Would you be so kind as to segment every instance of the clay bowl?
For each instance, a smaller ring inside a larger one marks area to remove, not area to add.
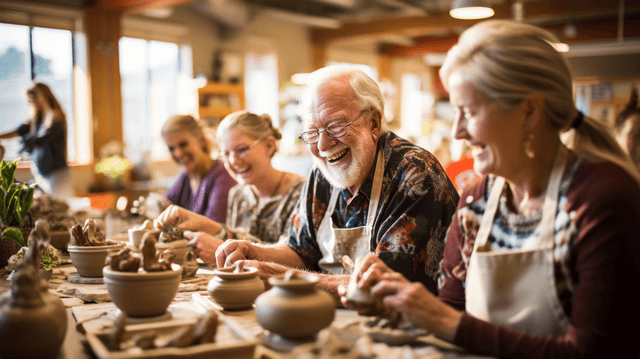
[[[188,240],[184,239],[163,243],[157,243],[156,246],[157,252],[160,253],[167,249],[172,249],[176,255],[176,258],[171,262],[177,264],[181,266],[183,265],[189,250],[188,245]]]
[[[154,272],[147,272],[143,271],[135,272],[124,272],[114,271],[106,266],[102,269],[107,290],[111,299],[118,308],[129,317],[151,317],[164,314],[166,310],[176,295],[181,281],[182,269]]]
[[[214,270],[214,276],[208,284],[207,290],[212,300],[221,306],[224,310],[237,310],[248,309],[252,307],[257,297],[265,291],[264,282],[257,276],[257,268],[243,268],[242,262],[240,261],[234,266]]]
[[[114,245],[98,246],[82,246],[70,245],[67,247],[72,263],[81,277],[102,277],[103,273],[102,268],[104,267],[106,258],[110,251],[117,251],[125,247],[125,243],[119,243]]]

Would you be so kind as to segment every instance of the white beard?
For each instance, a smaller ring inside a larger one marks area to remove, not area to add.
[[[320,159],[314,156],[313,160],[316,165],[331,184],[332,186],[343,189],[348,189],[362,181],[363,175],[365,179],[374,163],[367,163],[366,157],[355,153],[351,151],[352,160],[351,163],[340,166],[330,166],[325,159]]]

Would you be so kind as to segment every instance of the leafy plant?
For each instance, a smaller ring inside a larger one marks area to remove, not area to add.
[[[60,263],[60,259],[55,253],[51,252],[47,253],[43,253],[41,256],[40,267],[44,269],[45,270],[50,270],[56,266]],[[23,255],[23,252],[19,252],[15,255],[18,260],[22,259]]]
[[[3,160],[0,163],[0,192],[0,219],[5,226],[17,226],[22,225],[23,219],[29,210],[33,197],[34,187],[22,184],[18,184],[14,183],[14,176],[17,168],[18,160],[8,163]]]
[[[14,182],[14,177],[19,159],[9,163],[2,160],[0,163],[0,220],[3,226],[12,227],[18,227],[23,225],[23,221],[29,210],[33,199],[34,187],[23,184],[18,184]],[[24,245],[25,241],[20,231],[9,231],[5,230],[2,235],[12,238]],[[21,240],[16,239],[17,236]]]
[[[2,237],[4,238],[5,237],[13,239],[17,242],[22,246],[26,246],[22,233],[19,228],[13,227],[7,227],[2,233]]]

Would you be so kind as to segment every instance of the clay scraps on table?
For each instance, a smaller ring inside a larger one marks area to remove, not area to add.
[[[206,311],[208,312],[199,317],[198,321],[192,325],[183,326],[177,329],[167,337],[160,338],[158,332],[154,330],[143,331],[134,335],[128,340],[124,340],[127,317],[122,313],[115,319],[113,331],[108,335],[108,343],[110,350],[115,351],[132,350],[130,349],[139,348],[144,350],[160,348],[175,347],[182,348],[190,346],[215,342],[215,339],[220,321],[218,315],[212,311]]]
[[[98,228],[95,220],[89,218],[85,222],[84,226],[77,224],[73,225],[70,230],[72,235],[70,244],[78,246],[98,246],[115,245],[119,243],[119,242],[107,239],[104,233],[98,231]]]

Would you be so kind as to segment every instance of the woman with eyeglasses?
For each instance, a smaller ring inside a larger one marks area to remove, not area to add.
[[[242,239],[256,242],[275,243],[285,231],[305,180],[301,175],[276,170],[271,163],[271,159],[278,149],[277,142],[281,137],[280,131],[273,127],[271,119],[268,115],[259,116],[246,111],[238,111],[227,116],[220,124],[217,131],[217,139],[221,152],[220,156],[229,174],[239,183],[229,191],[229,198],[225,223],[210,220],[200,215],[176,206],[170,206],[155,220],[157,229],[167,225],[176,225],[185,232],[185,238],[190,239],[190,245],[195,254],[207,263],[215,264],[215,252],[218,246],[228,239]]]
[[[213,159],[210,154],[213,145],[205,135],[204,130],[195,118],[189,115],[175,115],[168,119],[161,131],[163,138],[174,161],[181,165],[184,169],[173,186],[167,190],[165,197],[173,204],[218,222],[225,222],[227,203],[229,190],[237,183],[225,169],[222,161]]]

